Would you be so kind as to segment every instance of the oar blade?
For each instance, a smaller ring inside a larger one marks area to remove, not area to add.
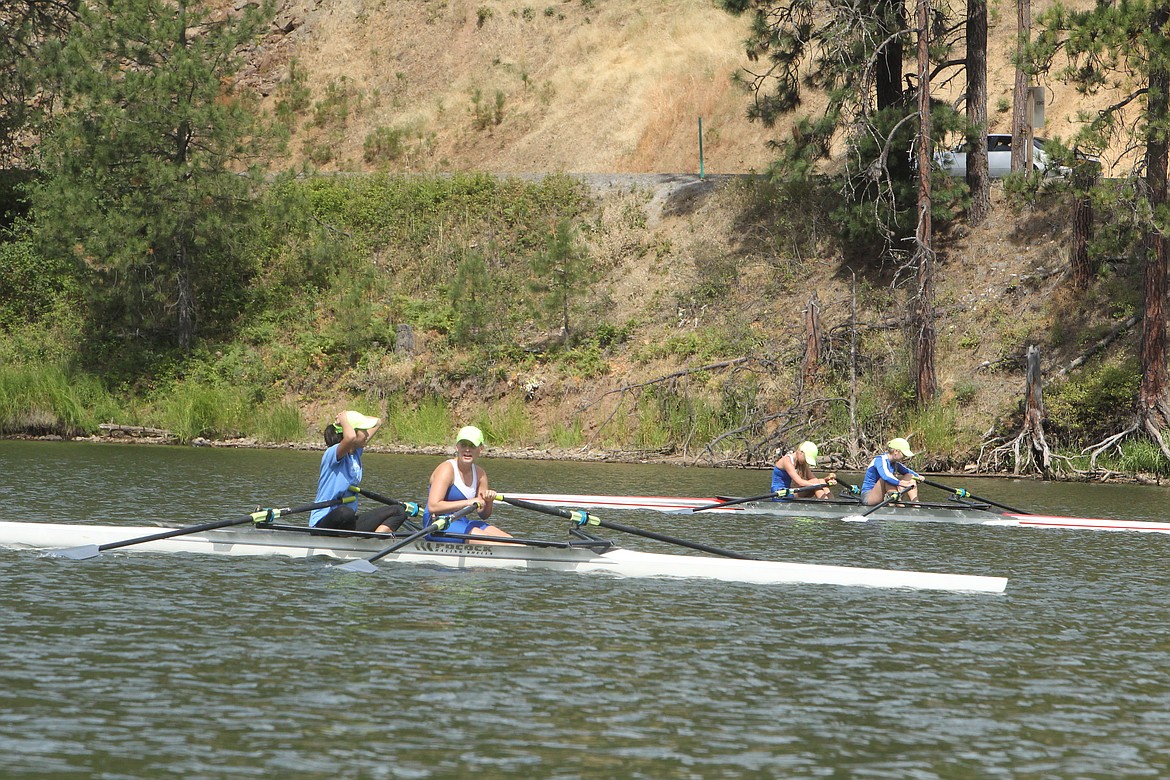
[[[377,566],[363,558],[350,561],[333,567],[335,570],[353,573],[375,573],[379,571]]]
[[[87,545],[64,549],[52,550],[47,553],[47,557],[64,558],[74,560],[84,560],[94,558],[99,556],[101,552],[97,544]]]

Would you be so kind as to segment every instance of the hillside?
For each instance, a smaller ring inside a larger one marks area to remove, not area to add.
[[[787,131],[746,121],[747,95],[730,83],[733,73],[749,64],[741,49],[748,20],[728,16],[707,0],[655,1],[562,0],[531,5],[511,0],[341,0],[329,4],[292,0],[276,16],[276,29],[254,53],[247,77],[273,114],[295,107],[290,136],[273,161],[275,167],[310,167],[321,172],[380,171],[399,173],[482,171],[502,175],[580,174],[594,189],[596,229],[587,238],[592,259],[609,272],[596,304],[610,323],[632,327],[630,343],[609,357],[606,374],[584,381],[538,363],[455,399],[456,415],[522,391],[537,425],[528,442],[540,452],[568,456],[550,443],[553,429],[571,417],[583,427],[575,453],[604,451],[630,387],[703,365],[702,341],[728,333],[774,362],[749,366],[769,413],[777,413],[776,442],[842,399],[816,396],[831,388],[793,386],[804,341],[804,313],[815,294],[833,362],[847,354],[854,303],[866,358],[890,386],[875,393],[882,403],[896,404],[904,380],[904,277],[888,269],[852,269],[839,257],[801,255],[768,225],[751,222],[752,196],[733,175],[763,171],[772,159],[766,141]],[[1013,413],[1023,392],[1022,352],[1028,343],[1046,344],[1045,370],[1058,370],[1115,323],[1124,307],[1097,298],[1071,299],[1060,283],[1068,252],[1068,203],[1044,197],[1029,208],[1007,207],[1002,187],[995,186],[993,219],[975,231],[960,225],[937,235],[939,323],[937,368],[942,398],[955,418],[930,435],[931,421],[906,420],[900,433],[934,437],[943,451],[929,466],[993,471],[1008,461],[995,447],[1011,443]],[[1008,130],[1012,77],[1009,54],[1016,29],[1013,4],[997,3],[991,9],[989,112],[992,130]],[[1070,90],[1049,85],[1045,136],[1070,133],[1078,111],[1092,106]],[[733,367],[671,381],[689,392],[719,394]],[[635,454],[711,463],[699,441]],[[870,440],[836,443],[855,466],[883,433]],[[771,451],[752,441],[737,463],[765,464]],[[688,338],[701,344],[695,351],[657,350],[658,359],[645,359],[657,346]],[[699,179],[698,119],[702,117],[704,179]],[[432,359],[423,336],[415,364]],[[314,421],[326,413],[309,401],[305,416]],[[410,377],[412,370],[398,365],[389,374]],[[1123,361],[1129,353],[1124,342],[1112,357]],[[1033,2],[1035,16],[1051,3]]]
[[[787,128],[768,129],[745,119],[748,95],[730,82],[733,73],[752,65],[742,51],[750,20],[723,13],[711,0],[552,0],[542,3],[513,0],[335,0],[287,0],[276,16],[273,32],[253,56],[248,78],[265,96],[265,107],[275,109],[293,81],[307,88],[314,107],[302,119],[278,164],[299,164],[311,158],[319,170],[484,171],[496,173],[563,172],[698,173],[699,165],[698,121],[703,120],[703,168],[712,174],[762,171],[772,159],[767,139],[783,136]],[[989,15],[989,130],[1009,131],[1015,25],[1014,3],[992,2]],[[1079,110],[1105,105],[1105,99],[1090,101],[1067,88],[1048,85],[1045,135],[1068,134]],[[363,157],[364,140],[381,127],[401,138],[401,156],[372,162]],[[953,83],[936,86],[940,100],[953,96]],[[1034,18],[1053,3],[1048,0],[1032,2]],[[1088,7],[1092,0],[1078,0],[1070,5]],[[807,109],[816,109],[815,96],[809,95]]]

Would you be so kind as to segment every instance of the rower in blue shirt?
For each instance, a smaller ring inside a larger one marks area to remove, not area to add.
[[[363,477],[362,458],[364,448],[380,427],[382,420],[347,409],[337,415],[334,423],[327,424],[324,429],[324,440],[327,447],[321,459],[316,500],[320,502],[351,495],[350,486],[359,485]],[[377,507],[358,514],[355,503],[315,510],[310,516],[310,526],[315,528],[366,531],[389,533],[398,529],[406,519],[405,511],[402,506],[392,505]]]
[[[811,469],[816,466],[819,450],[816,444],[810,441],[804,441],[794,450],[779,457],[775,463],[772,475],[772,490],[777,493],[791,489],[795,495],[789,494],[786,498],[796,497],[826,499],[832,495],[829,486],[835,484],[835,474],[829,474],[822,480],[817,480]]]
[[[908,501],[917,501],[917,487],[915,479],[921,479],[921,475],[904,465],[901,461],[914,455],[906,438],[894,438],[887,443],[887,451],[876,456],[867,469],[861,489],[862,503],[872,506],[882,502],[892,493],[898,493]]]

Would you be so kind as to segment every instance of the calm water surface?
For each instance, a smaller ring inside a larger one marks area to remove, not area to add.
[[[0,778],[452,778],[465,776],[556,778],[1160,778],[1170,774],[1169,536],[900,523],[870,524],[624,513],[613,519],[776,559],[1010,576],[1007,594],[998,596],[793,585],[764,587],[695,581],[627,580],[536,571],[484,572],[387,565],[368,578],[331,572],[325,561],[118,553],[81,563],[0,549]],[[320,453],[0,441],[0,492],[8,519],[80,522],[202,522],[312,500]],[[767,491],[766,472],[486,460],[495,487],[517,491],[751,495]],[[1010,505],[1061,514],[1168,520],[1166,489],[971,479],[965,487]],[[418,500],[437,458],[366,455],[366,487]],[[495,520],[518,534],[565,536],[566,522],[505,507]],[[666,549],[628,536],[630,548]]]

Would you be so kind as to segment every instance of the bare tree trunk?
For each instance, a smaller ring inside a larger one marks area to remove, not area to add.
[[[805,336],[806,340],[803,370],[804,381],[807,386],[813,382],[820,362],[821,329],[819,300],[815,290],[808,303],[805,313]]]
[[[1072,288],[1085,291],[1090,285],[1098,269],[1089,254],[1088,244],[1093,234],[1093,211],[1089,190],[1096,178],[1098,166],[1092,163],[1087,162],[1074,166],[1072,177],[1073,209],[1073,242],[1070,257],[1070,272]]]
[[[1039,349],[1034,345],[1030,345],[1027,351],[1027,382],[1024,425],[1022,436],[1028,438],[1032,458],[1046,478],[1050,476],[1051,466],[1051,455],[1046,441],[1043,427],[1044,409],[1042,391],[1042,376]],[[1019,462],[1017,458],[1016,473],[1019,473]]]
[[[966,51],[966,71],[967,75],[966,112],[969,123],[976,129],[977,135],[970,139],[967,160],[967,180],[972,200],[968,215],[969,222],[973,225],[981,224],[990,212],[990,183],[987,152],[987,5],[986,0],[967,0]]]
[[[902,82],[904,50],[903,39],[898,33],[905,28],[905,0],[878,0],[874,11],[878,24],[880,35],[888,41],[878,54],[875,77],[876,105],[878,110],[903,104]]]
[[[189,353],[194,339],[195,323],[195,307],[190,268],[190,260],[185,243],[181,239],[176,253],[177,339],[181,350],[185,353]]]
[[[1021,66],[1016,65],[1013,96],[1011,172],[1025,171],[1026,167],[1030,142],[1031,106],[1028,79],[1028,75]],[[1017,53],[1022,53],[1029,39],[1031,25],[1030,0],[1017,0]]]
[[[857,334],[857,288],[856,273],[852,274],[851,294],[850,367],[850,397],[849,406],[851,441],[851,463],[856,463],[861,450],[861,439],[856,417],[857,399],[857,367],[858,357]]]
[[[929,65],[930,0],[917,0],[918,44],[918,93],[919,135],[917,147],[919,184],[918,199],[918,221],[916,235],[917,289],[913,326],[916,338],[915,363],[915,397],[918,408],[926,408],[934,399],[936,390],[934,358],[935,334],[934,330],[932,278],[933,254],[931,212],[931,135]]]
[[[1167,399],[1167,344],[1165,302],[1167,287],[1167,253],[1166,238],[1157,227],[1151,226],[1147,236],[1145,252],[1144,291],[1145,295],[1139,357],[1141,372],[1139,395],[1139,416],[1148,432],[1158,440],[1164,452],[1167,448],[1159,433],[1170,423],[1170,404]],[[1170,116],[1170,71],[1165,66],[1151,69],[1147,106],[1150,128],[1146,151],[1146,185],[1152,213],[1160,214],[1167,204],[1168,140],[1166,124]],[[1162,29],[1170,20],[1170,9],[1163,5],[1153,12],[1152,22]]]

